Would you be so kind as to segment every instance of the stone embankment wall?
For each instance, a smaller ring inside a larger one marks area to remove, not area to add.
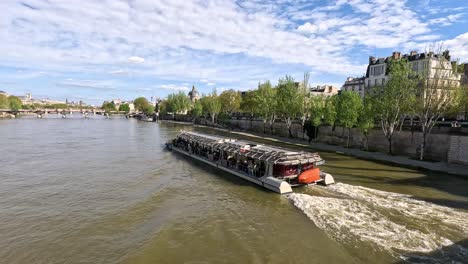
[[[0,112],[0,119],[15,118],[15,115],[3,112]]]
[[[468,130],[464,131],[460,129],[453,131],[455,129],[444,127],[439,128],[434,128],[432,134],[428,137],[426,151],[426,157],[433,160],[442,161],[447,161],[450,153],[453,157],[450,162],[462,162],[466,159],[466,163],[468,163],[468,137],[461,135],[454,135],[454,133],[464,133],[468,134]],[[394,135],[392,144],[393,152],[398,155],[402,155],[417,158],[418,156],[418,149],[422,140],[421,132],[401,131]],[[333,131],[331,126],[320,126],[318,130],[318,135],[317,142],[345,146],[347,142],[348,129],[337,127]],[[388,152],[388,141],[378,126],[370,132],[368,139],[369,151],[376,151],[385,153]],[[259,120],[230,120],[231,126],[235,129],[239,129],[259,133],[263,133],[263,122]],[[366,144],[366,138],[359,130],[352,128],[350,135],[350,147],[363,149]],[[287,127],[284,122],[276,122],[273,127],[273,135],[288,137],[288,132]],[[308,140],[308,136],[303,133],[302,125],[299,123],[294,123],[292,127],[292,133],[294,137]],[[463,139],[452,144],[457,146],[457,148],[452,148],[456,150],[461,149],[467,149],[465,156],[463,150],[458,154],[452,154],[454,150],[451,151],[450,146],[455,137]],[[268,123],[265,124],[266,134],[272,134]]]
[[[468,137],[464,136],[457,136],[455,135],[450,137],[450,141],[448,157],[448,161],[451,163],[455,163],[468,164]]]
[[[429,136],[427,141],[426,152],[426,158],[438,161],[445,161],[468,164],[468,128],[435,127]],[[253,132],[261,134],[265,131],[265,134],[283,137],[288,137],[288,130],[285,122],[276,121],[271,128],[268,122],[264,124],[262,120],[254,119],[232,119],[228,121],[228,127],[234,130],[239,130]],[[422,140],[421,132],[415,131],[403,131],[395,133],[393,138],[392,149],[395,154],[418,158],[418,150]],[[337,127],[333,130],[331,126],[320,126],[318,130],[318,137],[313,141],[335,145],[345,146],[347,143],[348,129]],[[369,132],[368,141],[369,151],[374,151],[388,153],[388,142],[381,130],[379,126]],[[366,138],[359,130],[352,128],[350,135],[350,147],[360,149],[364,149],[366,145]],[[292,126],[292,133],[294,138],[308,141],[308,136],[303,130],[301,123],[295,122]],[[189,116],[177,115],[174,120],[181,121],[191,122],[195,119]],[[208,120],[201,119],[197,123],[210,126],[212,123]],[[173,120],[173,116],[165,116],[163,119]]]

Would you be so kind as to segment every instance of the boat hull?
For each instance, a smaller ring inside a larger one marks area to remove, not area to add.
[[[220,164],[211,161],[175,147],[169,144],[168,143],[167,148],[171,150],[190,157],[200,161],[227,172],[256,184],[264,187],[275,192],[282,194],[293,193],[291,186],[286,182],[273,177],[268,177],[254,178],[249,176],[230,169],[220,165]]]

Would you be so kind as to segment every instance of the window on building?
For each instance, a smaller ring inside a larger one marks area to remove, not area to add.
[[[372,86],[371,85],[371,80],[368,80],[368,87]]]
[[[374,85],[377,86],[378,84],[378,80],[376,78],[374,81]]]
[[[382,80],[381,84],[384,85],[385,83],[385,78],[382,78]]]

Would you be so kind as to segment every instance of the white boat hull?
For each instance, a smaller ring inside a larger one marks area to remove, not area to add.
[[[244,174],[235,171],[220,165],[220,164],[213,162],[198,156],[177,148],[171,145],[172,150],[203,162],[217,168],[254,183],[281,194],[293,193],[291,186],[286,182],[276,178],[272,177],[268,177],[254,178]]]

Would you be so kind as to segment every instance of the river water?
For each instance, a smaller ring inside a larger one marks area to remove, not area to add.
[[[313,186],[296,189],[293,195],[283,196],[268,191],[216,169],[165,150],[162,145],[181,129],[210,133],[225,134],[211,129],[168,123],[157,124],[119,118],[104,119],[96,117],[86,120],[77,115],[73,118],[60,119],[50,115],[44,119],[0,120],[0,263],[367,263],[468,263],[468,180],[458,177],[391,166],[331,153],[320,153],[328,162],[323,168],[334,176],[338,184],[329,187]],[[267,141],[256,137],[256,141]]]

